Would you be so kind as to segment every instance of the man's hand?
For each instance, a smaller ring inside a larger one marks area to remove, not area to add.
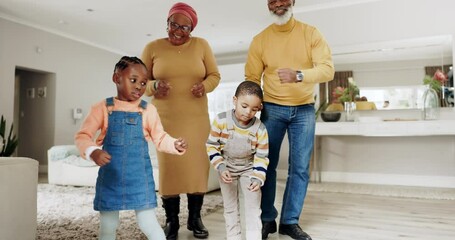
[[[98,166],[103,166],[110,163],[111,157],[111,155],[106,152],[106,151],[98,149],[95,149],[90,156]]]
[[[296,75],[296,71],[292,69],[288,68],[282,68],[277,70],[277,73],[281,83],[295,83],[297,80]]]

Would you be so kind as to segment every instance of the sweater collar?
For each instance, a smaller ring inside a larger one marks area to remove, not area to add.
[[[295,21],[294,17],[291,17],[289,21],[286,23],[282,25],[273,24],[273,29],[274,31],[283,32],[288,32],[292,30],[295,25]]]

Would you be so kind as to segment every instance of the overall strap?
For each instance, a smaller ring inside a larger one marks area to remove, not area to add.
[[[256,135],[260,126],[261,122],[258,118],[255,117],[254,120],[255,121],[253,125],[248,129],[250,129],[249,134],[249,138],[252,143],[255,137],[256,139]]]
[[[146,110],[147,106],[147,102],[145,100],[141,100],[140,105],[139,103],[140,110],[139,108],[139,112],[141,115],[143,111]]]
[[[112,97],[108,97],[110,98],[106,98],[106,106],[109,114],[113,113],[112,112],[112,110],[114,106],[114,98]]]
[[[145,110],[147,107],[147,102],[145,100],[141,100],[139,107],[140,107]]]
[[[229,135],[231,135],[231,133],[235,130],[234,126],[234,122],[232,118],[232,110],[230,110],[226,112],[226,116],[227,130]]]
[[[114,98],[112,97],[108,97],[110,98],[106,98],[106,106],[110,107],[108,106],[114,106]]]

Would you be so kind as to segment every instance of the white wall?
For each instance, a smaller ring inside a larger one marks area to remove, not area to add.
[[[397,61],[377,62],[358,63],[348,64],[339,64],[335,66],[336,71],[353,71],[353,75],[354,80],[359,87],[378,87],[401,86],[406,86],[419,85],[423,84],[423,79],[425,75],[425,66],[441,66],[441,59],[437,60],[431,59],[420,59],[418,60]],[[452,60],[451,58],[443,62],[447,65],[452,64]]]
[[[80,126],[80,120],[76,125],[71,117],[71,109],[75,107],[82,107],[85,116],[92,104],[106,97],[115,95],[116,91],[111,79],[114,66],[121,56],[40,30],[5,20],[0,18],[0,109],[0,113],[6,116],[9,123],[13,121],[14,110],[15,68],[19,67],[32,70],[55,73],[56,77],[55,131],[54,145],[67,144],[72,144],[74,135]],[[41,49],[40,54],[36,50],[37,46]]]
[[[440,35],[455,34],[455,2],[451,0],[383,0],[364,4],[360,4],[344,7],[297,14],[297,18],[318,27],[327,39],[330,45],[334,47],[345,45],[362,44],[372,42],[390,41],[395,40]]]

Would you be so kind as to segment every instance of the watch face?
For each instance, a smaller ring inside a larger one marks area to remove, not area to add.
[[[299,72],[297,72],[296,77],[298,81],[302,81],[303,79],[303,73]]]

